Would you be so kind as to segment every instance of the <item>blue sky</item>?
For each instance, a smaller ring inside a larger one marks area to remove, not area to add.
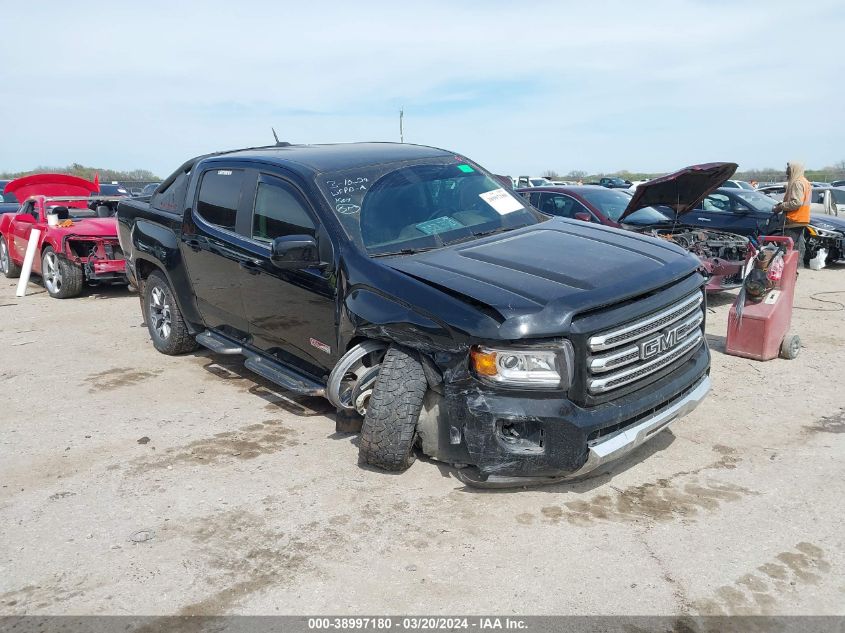
[[[687,164],[717,160],[737,161],[742,168],[780,166],[793,158],[819,168],[845,159],[845,56],[842,52],[845,6],[840,0],[817,0],[811,3],[686,0],[576,2],[303,2],[87,2],[4,3],[0,42],[0,171],[76,162],[120,169],[146,168],[165,176],[190,156],[210,151],[269,143],[272,125],[286,141],[315,143],[398,139],[398,109],[405,109],[405,141],[455,149],[500,174],[536,174],[545,171],[670,171]]]

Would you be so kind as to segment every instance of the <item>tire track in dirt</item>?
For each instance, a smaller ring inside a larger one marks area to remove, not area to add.
[[[693,606],[702,615],[768,615],[778,612],[780,598],[799,592],[807,586],[819,584],[824,576],[831,571],[831,565],[825,558],[825,552],[817,546],[807,542],[800,542],[792,550],[779,553],[753,572],[744,574],[732,583],[718,587],[711,597],[695,602]]]

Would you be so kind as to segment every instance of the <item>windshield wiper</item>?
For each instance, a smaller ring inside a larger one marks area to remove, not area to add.
[[[430,247],[405,248],[395,251],[383,252],[371,254],[370,257],[382,257],[400,255],[405,255],[428,251],[441,247],[439,246],[428,246]]]

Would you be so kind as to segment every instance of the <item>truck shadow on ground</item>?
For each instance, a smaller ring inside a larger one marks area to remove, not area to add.
[[[302,417],[324,416],[335,411],[329,402],[319,397],[301,396],[285,390],[274,383],[248,370],[243,364],[243,359],[239,356],[228,357],[216,355],[210,351],[199,350],[192,355],[203,369],[213,376],[215,381],[222,379],[236,384],[241,390],[261,398],[267,402],[264,408],[270,411],[283,410]]]
[[[84,285],[79,297],[98,300],[101,299],[109,299],[119,297],[133,296],[137,298],[137,292],[134,290],[130,290],[126,284],[104,284],[102,285]]]
[[[721,307],[733,304],[736,300],[737,296],[737,292],[718,292],[718,293],[707,294],[707,302],[708,308],[712,308]]]

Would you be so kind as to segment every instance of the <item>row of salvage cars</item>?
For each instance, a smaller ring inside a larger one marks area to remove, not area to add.
[[[639,185],[634,192],[592,185],[570,186],[545,186],[515,189],[543,213],[634,231],[670,241],[688,250],[701,260],[703,271],[708,277],[707,292],[717,292],[741,287],[749,251],[759,236],[777,233],[780,229],[779,216],[772,213],[777,200],[761,192],[721,186],[735,173],[737,165],[733,163],[710,163],[689,167]],[[821,205],[813,205],[811,224],[807,227],[805,265],[824,248],[827,264],[845,260],[845,217],[819,214]]]
[[[8,279],[20,276],[28,244],[33,231],[39,231],[31,272],[41,276],[46,291],[54,298],[70,298],[78,295],[85,285],[114,284],[127,284],[124,259],[117,235],[116,206],[120,196],[101,196],[99,184],[78,177],[61,174],[39,174],[16,179],[5,185],[4,194],[14,194],[21,202],[18,207],[0,215],[0,269]]]
[[[733,163],[711,163],[689,167],[638,186],[635,192],[592,185],[570,186],[543,186],[517,189],[535,208],[547,214],[626,229],[671,241],[699,257],[708,279],[708,293],[739,288],[751,241],[771,230],[775,198],[760,191],[722,187],[738,167]],[[77,296],[85,285],[128,283],[114,215],[118,197],[102,196],[98,184],[78,177],[59,174],[42,174],[20,178],[8,183],[3,191],[23,201],[16,210],[4,209],[0,219],[0,269],[9,279],[19,276],[31,230],[41,231],[32,272],[41,276],[48,293],[57,299]],[[845,260],[845,218],[814,213],[807,234],[806,260],[814,258],[822,248],[829,263]],[[838,204],[845,215],[845,190],[836,190]],[[813,190],[813,201],[820,200],[825,190]]]

